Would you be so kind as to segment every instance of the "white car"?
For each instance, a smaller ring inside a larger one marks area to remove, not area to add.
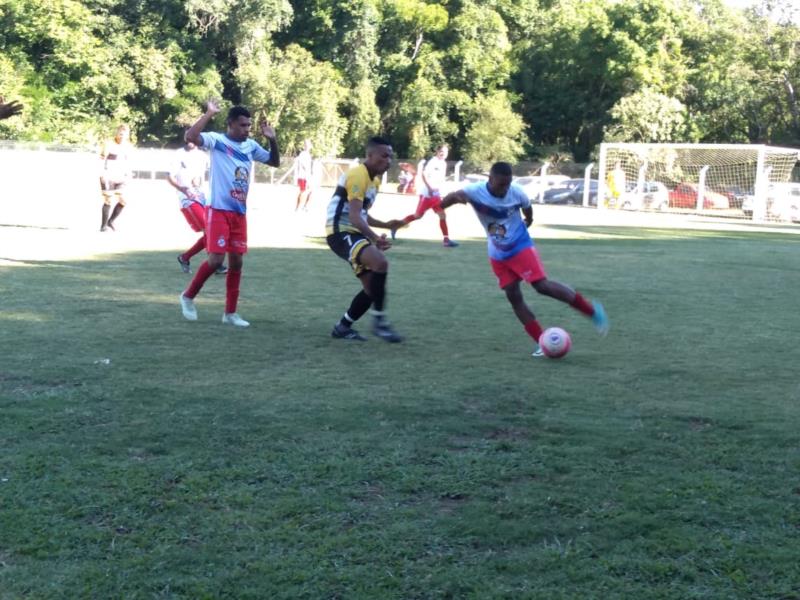
[[[768,188],[767,197],[767,218],[783,221],[800,222],[800,183],[771,183]],[[742,204],[742,210],[747,217],[752,217],[755,200],[754,195],[748,195],[744,197]]]
[[[625,192],[620,199],[621,204],[621,208],[628,210],[652,210],[663,211],[667,209],[669,205],[669,197],[667,188],[662,182],[646,181],[643,185],[641,192],[634,190]]]
[[[546,190],[563,186],[570,177],[554,174],[556,175],[547,175],[543,178],[540,176],[528,176],[518,177],[513,180],[514,183],[522,187],[529,199],[533,202],[540,202],[540,196]]]

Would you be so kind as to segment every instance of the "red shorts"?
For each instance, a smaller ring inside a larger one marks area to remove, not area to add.
[[[206,220],[206,208],[197,202],[192,202],[189,206],[181,209],[181,211],[190,227],[196,232],[202,232],[205,230]]]
[[[232,253],[245,254],[247,250],[247,229],[246,216],[237,212],[208,208],[206,231],[206,248],[209,253]]]
[[[546,274],[538,253],[535,247],[528,247],[518,253],[510,258],[503,260],[490,259],[490,263],[493,271],[497,278],[498,282],[500,288],[504,288],[510,284],[520,280],[531,283],[547,278]]]
[[[418,218],[422,216],[427,210],[432,209],[437,212],[441,204],[441,196],[420,196],[419,202],[414,215]]]
[[[305,179],[297,179],[297,184],[301,192],[302,192],[306,191],[307,187],[307,180]]]

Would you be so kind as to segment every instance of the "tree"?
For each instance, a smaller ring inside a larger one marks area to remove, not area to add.
[[[341,149],[340,144],[346,125],[337,109],[345,97],[346,90],[342,85],[340,76],[330,64],[316,61],[308,51],[296,45],[290,45],[284,51],[264,48],[238,69],[236,76],[243,89],[243,99],[255,112],[268,117],[279,132],[282,147],[289,154],[299,151],[305,139],[311,139],[318,154],[337,156]]]
[[[475,101],[469,121],[471,123],[467,131],[464,152],[464,158],[486,169],[493,163],[497,161],[515,162],[524,152],[523,138],[526,126],[520,116],[514,112],[507,92],[499,91],[487,96],[479,96]]]
[[[648,142],[652,143],[669,142],[692,142],[686,107],[678,99],[667,96],[649,88],[645,88],[622,98],[611,108],[610,115],[612,121],[605,129],[604,141],[627,142]]]

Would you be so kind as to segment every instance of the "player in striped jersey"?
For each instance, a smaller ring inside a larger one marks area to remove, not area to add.
[[[349,308],[332,330],[332,337],[341,339],[365,341],[364,337],[352,328],[353,323],[361,317],[372,307],[374,334],[387,342],[401,342],[403,338],[394,330],[386,318],[384,310],[388,262],[384,253],[391,245],[385,234],[377,234],[372,228],[392,229],[403,225],[401,220],[382,222],[370,216],[368,211],[374,205],[382,176],[390,167],[393,156],[393,150],[390,142],[384,138],[374,137],[368,141],[365,161],[347,171],[340,179],[327,210],[326,232],[328,245],[339,257],[349,262],[355,275],[359,278],[363,288],[353,299]]]

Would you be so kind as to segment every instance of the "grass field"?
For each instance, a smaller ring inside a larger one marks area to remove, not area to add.
[[[800,390],[796,336],[800,329],[800,238],[788,234],[575,227],[539,244],[550,275],[604,301],[613,323],[610,336],[599,339],[588,321],[560,303],[525,292],[544,325],[562,325],[573,334],[573,351],[562,361],[530,358],[530,344],[490,274],[481,240],[445,252],[438,242],[402,238],[392,250],[388,308],[405,344],[343,343],[328,336],[358,286],[345,265],[321,244],[307,248],[255,248],[247,257],[239,312],[253,324],[247,331],[220,325],[225,283],[214,277],[198,300],[199,322],[183,321],[176,299],[185,282],[171,250],[129,252],[70,262],[32,261],[0,270],[0,598],[313,598],[369,599],[466,598],[800,598]]]

